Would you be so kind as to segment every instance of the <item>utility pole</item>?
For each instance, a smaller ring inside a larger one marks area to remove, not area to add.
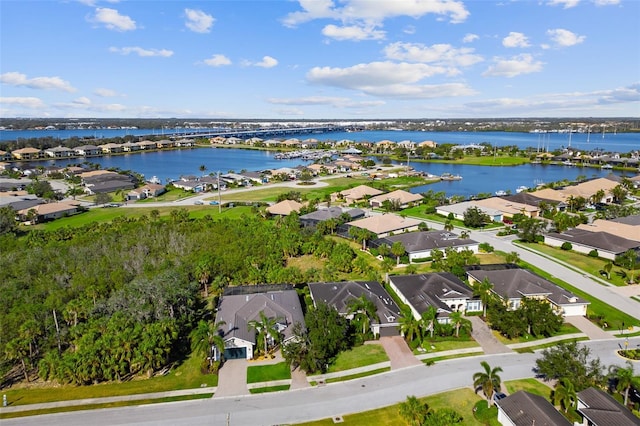
[[[219,213],[221,213],[221,197],[220,178],[220,171],[218,171],[217,174],[217,183],[218,195],[218,199]]]

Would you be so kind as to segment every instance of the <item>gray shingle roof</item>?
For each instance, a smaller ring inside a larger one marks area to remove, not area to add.
[[[296,290],[279,290],[258,293],[227,295],[222,296],[216,316],[216,322],[222,322],[226,323],[222,328],[223,336],[225,340],[235,337],[255,344],[256,334],[254,330],[249,330],[248,323],[253,320],[259,320],[261,311],[269,318],[275,318],[279,324],[286,326],[282,332],[284,342],[293,336],[293,324],[298,323],[304,324],[304,316]]]
[[[636,426],[640,425],[640,419],[636,417],[627,409],[620,404],[608,394],[598,389],[591,387],[579,392],[577,395],[580,403],[578,407],[587,406],[579,409],[577,410],[595,426]]]
[[[447,299],[472,298],[473,293],[471,288],[463,283],[459,278],[452,274],[447,272],[425,274],[390,276],[389,279],[398,290],[417,312],[421,315],[432,305],[439,311],[441,316],[445,317],[452,311],[448,304],[446,303]]]
[[[572,426],[570,422],[558,412],[552,404],[544,398],[521,390],[511,395],[496,402],[499,407],[509,418],[515,426],[529,426],[533,425],[538,426]]]
[[[605,232],[593,232],[583,229],[576,228],[559,233],[552,232],[547,234],[550,237],[577,244],[618,254],[622,253],[630,249],[635,249],[640,247],[640,242],[627,239]]]
[[[375,304],[378,318],[377,324],[396,324],[400,315],[400,310],[386,290],[377,281],[348,281],[346,282],[312,283],[308,284],[314,302],[321,301],[337,309],[339,313],[344,315],[348,313],[350,301],[364,296]]]
[[[447,231],[437,230],[432,231],[412,232],[385,237],[374,242],[373,244],[378,246],[382,244],[388,244],[390,247],[394,242],[401,241],[407,253],[419,252],[427,250],[440,249],[444,249],[450,247],[454,247],[467,246],[477,244],[476,241],[469,239],[461,239],[455,234]]]

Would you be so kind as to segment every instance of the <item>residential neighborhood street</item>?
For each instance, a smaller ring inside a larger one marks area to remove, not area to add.
[[[109,425],[263,425],[290,424],[360,412],[401,402],[409,395],[424,396],[471,386],[473,374],[481,369],[480,362],[485,360],[492,366],[500,366],[504,370],[500,375],[503,381],[535,376],[532,369],[540,352],[531,354],[502,354],[463,358],[441,361],[431,366],[415,366],[353,380],[291,391],[233,397],[147,405],[143,406],[106,409],[97,411],[82,411],[3,420],[3,426],[19,425],[32,426],[64,425],[69,426],[90,424],[94,426]],[[592,356],[598,356],[605,365],[623,364],[623,360],[616,355],[615,350],[622,348],[620,339],[585,342],[592,352]],[[637,347],[640,343],[639,337],[629,339],[629,347]]]

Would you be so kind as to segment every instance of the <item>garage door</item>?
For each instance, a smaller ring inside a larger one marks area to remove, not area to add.
[[[224,358],[228,360],[231,359],[246,359],[246,348],[226,348],[224,352]]]
[[[392,326],[388,326],[390,327],[381,327],[380,330],[380,337],[385,337],[401,335],[399,330],[398,327]]]

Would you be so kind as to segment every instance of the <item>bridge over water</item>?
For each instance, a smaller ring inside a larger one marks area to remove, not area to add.
[[[359,130],[350,126],[328,125],[326,126],[296,127],[286,127],[243,130],[229,130],[213,131],[209,129],[202,131],[190,131],[183,134],[177,134],[172,137],[183,139],[185,138],[204,137],[236,137],[242,139],[246,139],[254,137],[264,138],[269,137],[287,136],[319,133],[342,132],[349,130]]]

